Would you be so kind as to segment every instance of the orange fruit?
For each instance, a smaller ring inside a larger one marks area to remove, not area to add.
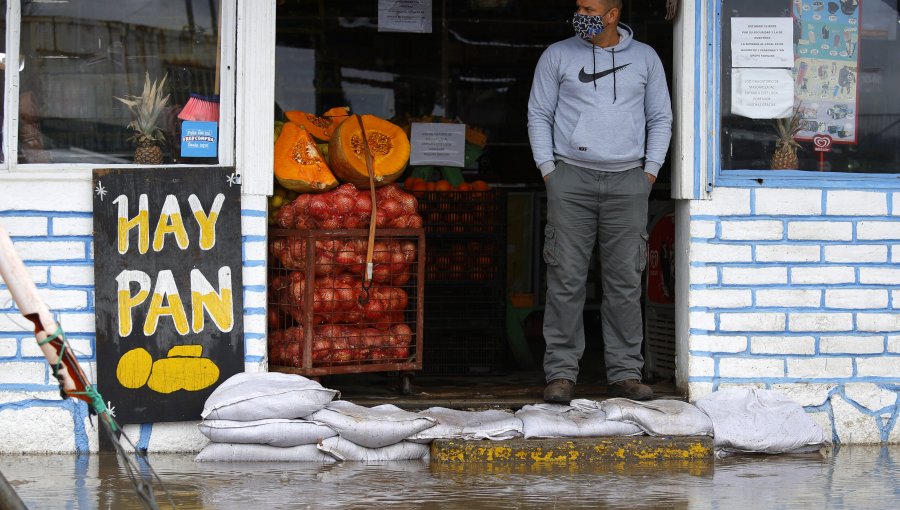
[[[413,189],[413,188],[415,184],[419,179],[419,178],[411,176],[404,180],[404,188],[409,189]]]
[[[471,183],[471,185],[473,190],[478,191],[486,191],[490,189],[490,187],[487,182],[486,182],[482,180],[476,180]]]
[[[470,184],[466,182],[462,182],[457,186],[457,190],[460,191],[470,191],[473,189],[471,184]]]
[[[448,181],[443,179],[436,182],[435,189],[437,191],[449,191],[453,188],[452,187]]]
[[[426,183],[426,191],[435,191],[436,189],[436,183],[432,181],[430,181]]]

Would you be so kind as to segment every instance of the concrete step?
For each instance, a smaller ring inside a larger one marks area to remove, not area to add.
[[[598,463],[647,462],[669,461],[714,462],[713,439],[707,436],[679,436],[663,437],[641,436],[617,436],[613,437],[525,439],[515,439],[499,441],[479,440],[435,440],[431,447],[431,463],[443,464],[487,463],[492,464],[531,464],[552,463],[576,465],[586,465]]]

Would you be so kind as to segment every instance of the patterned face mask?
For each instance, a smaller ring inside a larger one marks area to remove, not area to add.
[[[594,16],[590,16],[576,13],[572,20],[572,24],[575,31],[575,34],[585,40],[590,41],[593,37],[601,32],[605,26],[603,19],[606,15]]]

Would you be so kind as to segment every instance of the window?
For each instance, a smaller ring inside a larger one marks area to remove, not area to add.
[[[9,102],[18,108],[17,164],[80,163],[125,164],[216,163],[217,157],[215,139],[218,134],[218,97],[220,74],[221,9],[219,0],[20,0],[21,17],[19,70],[6,70],[18,73],[18,97]],[[143,100],[150,115],[135,115],[139,98]],[[145,84],[155,85],[153,97],[144,94]],[[182,137],[191,134],[190,143],[183,143]]]
[[[900,54],[897,0],[723,0],[721,15],[721,157],[723,170],[758,170],[781,169],[859,173],[897,173],[900,166]],[[779,139],[777,123],[786,134]]]

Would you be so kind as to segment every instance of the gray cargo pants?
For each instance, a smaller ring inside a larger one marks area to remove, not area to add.
[[[547,288],[543,330],[546,346],[544,365],[546,380],[565,379],[576,381],[585,344],[583,313],[586,277],[595,240],[599,240],[602,291],[601,320],[608,384],[630,379],[641,379],[643,364],[642,352],[643,328],[640,297],[642,292],[641,275],[646,264],[647,248],[647,207],[651,185],[640,167],[621,172],[601,172],[559,162],[547,181],[548,213],[543,254],[547,267]]]

